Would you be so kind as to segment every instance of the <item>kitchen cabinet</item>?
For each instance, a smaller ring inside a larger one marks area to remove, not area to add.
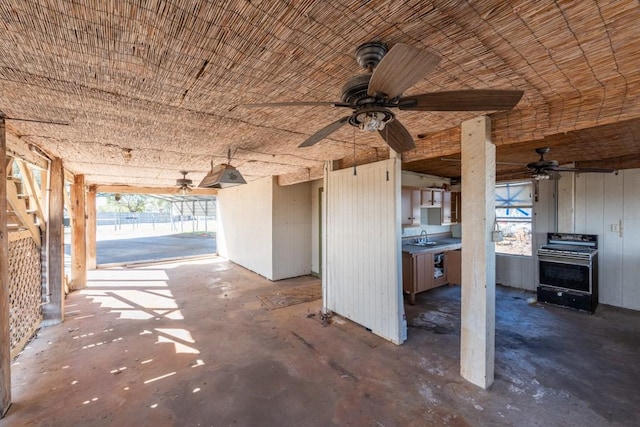
[[[447,283],[446,268],[446,252],[430,251],[414,253],[403,252],[402,256],[403,280],[403,292],[410,294],[410,303],[415,304],[415,294],[446,284]]]
[[[457,191],[455,192],[451,192],[451,210],[452,224],[461,223],[462,219],[461,216],[462,212],[461,193]]]
[[[420,190],[415,188],[407,187],[403,187],[401,191],[401,207],[402,219],[401,224],[404,226],[416,226],[420,225]]]
[[[461,251],[459,248],[458,250],[446,251],[446,258],[447,262],[446,265],[446,273],[448,282],[452,284],[461,284]]]
[[[420,190],[420,203],[422,207],[440,207],[442,204],[442,200],[443,190],[435,188],[425,188]]]
[[[430,225],[449,225],[459,223],[461,218],[461,197],[459,192],[445,191],[441,191],[441,202],[440,209],[429,209],[428,212],[427,223]]]

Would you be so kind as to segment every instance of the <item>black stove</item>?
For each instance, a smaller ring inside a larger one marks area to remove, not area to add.
[[[547,238],[547,244],[541,246],[538,250],[538,255],[553,255],[569,257],[574,256],[578,258],[593,257],[597,252],[597,235],[558,233],[548,233]]]
[[[560,233],[547,233],[547,243],[538,249],[539,283],[537,291],[539,301],[581,309],[593,312],[598,302],[597,235]]]

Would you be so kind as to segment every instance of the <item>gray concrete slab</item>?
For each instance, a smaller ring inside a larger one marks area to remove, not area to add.
[[[97,266],[108,264],[122,264],[171,259],[209,255],[214,255],[217,251],[216,241],[214,233],[195,232],[189,233],[166,235],[154,235],[138,237],[128,237],[116,236],[108,240],[98,240],[96,244]],[[70,256],[70,245],[65,244],[65,254]]]
[[[485,391],[460,378],[460,288],[446,286],[419,294],[415,306],[407,306],[408,341],[399,347],[336,315],[329,326],[323,327],[317,316],[320,300],[268,311],[256,296],[276,290],[319,282],[308,276],[274,283],[218,257],[196,261],[90,271],[88,288],[71,293],[66,300],[67,320],[62,324],[42,329],[12,365],[13,404],[1,425],[92,426],[114,425],[193,426],[562,426],[636,426],[640,417],[639,313],[601,305],[594,315],[558,307],[526,303],[532,293],[497,287],[496,382]]]

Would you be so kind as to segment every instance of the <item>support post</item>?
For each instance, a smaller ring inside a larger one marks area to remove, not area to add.
[[[5,119],[0,116],[0,178],[2,179],[0,187],[0,418],[2,418],[8,409],[11,403],[11,362],[9,300],[8,251],[8,236],[6,224],[7,217],[6,213],[7,209],[7,173],[6,150]]]
[[[53,158],[50,165],[50,175],[48,193],[48,217],[47,222],[48,244],[48,303],[43,306],[43,326],[59,324],[64,320],[64,299],[65,293],[64,282],[64,172],[61,158]]]
[[[83,289],[86,285],[86,227],[84,175],[76,175],[71,189],[72,222],[71,249],[71,271],[70,290]]]
[[[96,237],[97,229],[96,195],[96,185],[91,185],[87,194],[86,206],[87,220],[86,226],[87,228],[87,239],[86,246],[87,260],[86,259],[87,269],[92,270],[96,269],[97,263]]]
[[[494,379],[495,329],[495,248],[491,236],[495,218],[495,146],[491,140],[491,124],[489,116],[481,116],[461,123],[462,170],[462,192],[465,196],[462,202],[462,215],[465,219],[462,225],[462,240],[464,244],[462,248],[461,320],[461,375],[467,380],[485,389],[491,385]]]

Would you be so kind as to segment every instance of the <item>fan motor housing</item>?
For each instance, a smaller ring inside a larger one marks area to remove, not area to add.
[[[372,73],[365,73],[367,74],[362,74],[351,77],[345,84],[342,89],[341,101],[353,105],[363,99],[368,97],[367,92]]]
[[[380,61],[388,51],[388,47],[383,42],[368,42],[361,45],[356,49],[356,59],[358,63],[362,68],[371,70],[377,66]]]

